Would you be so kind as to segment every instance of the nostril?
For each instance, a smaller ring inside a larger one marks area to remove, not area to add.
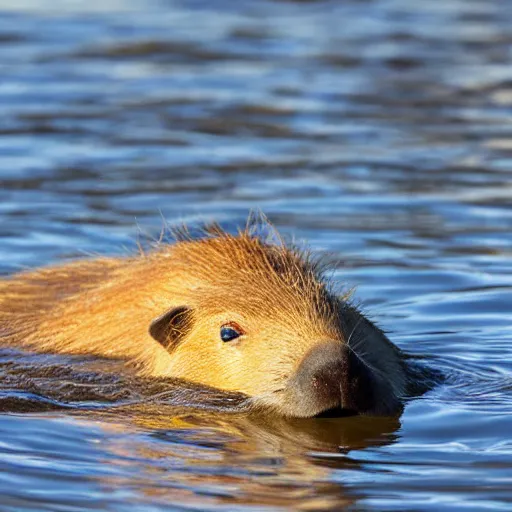
[[[343,376],[342,360],[339,358],[328,362],[327,364],[322,364],[317,367],[310,368],[310,378],[305,381],[309,381],[310,389],[303,391],[308,392],[313,391],[317,399],[335,404],[338,408],[341,404],[341,383]],[[305,371],[308,372],[307,368]]]
[[[328,342],[318,345],[305,355],[299,367],[289,382],[288,389],[302,403],[307,403],[310,408],[319,411],[331,408],[340,407],[341,403],[340,383],[342,376],[342,351],[339,342]]]

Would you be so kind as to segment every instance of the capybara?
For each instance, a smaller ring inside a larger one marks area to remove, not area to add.
[[[288,416],[307,417],[338,410],[367,414],[392,415],[398,413],[407,388],[407,373],[402,354],[375,325],[366,318],[344,297],[333,292],[317,260],[281,241],[269,241],[248,227],[233,235],[216,226],[205,231],[202,237],[187,236],[184,230],[174,243],[157,244],[151,251],[132,257],[83,260],[16,274],[0,281],[0,343],[36,351],[94,355],[125,360],[144,376],[180,378],[224,390],[241,392],[251,397],[254,403]]]

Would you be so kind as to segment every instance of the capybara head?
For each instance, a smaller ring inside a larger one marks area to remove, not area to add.
[[[170,353],[169,374],[222,389],[242,392],[254,398],[254,403],[272,407],[284,415],[307,417],[334,410],[374,414],[394,414],[398,412],[406,384],[400,352],[385,335],[343,298],[331,291],[318,262],[283,243],[270,243],[246,230],[235,236],[216,229],[213,235],[198,240],[186,239],[173,246],[171,260],[175,274],[180,276],[178,284],[174,279],[167,286],[165,273],[160,277],[170,296],[178,286],[184,302],[170,308],[150,324],[149,333]]]

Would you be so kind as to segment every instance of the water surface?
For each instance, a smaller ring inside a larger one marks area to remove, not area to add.
[[[365,311],[406,351],[443,370],[448,380],[423,396],[409,401],[401,418],[346,418],[285,421],[238,412],[194,411],[152,403],[134,381],[103,375],[101,362],[44,359],[12,352],[0,353],[0,509],[6,511],[75,510],[331,510],[510,510],[512,506],[512,50],[512,8],[497,0],[410,2],[403,0],[355,0],[343,2],[191,2],[110,0],[85,2],[0,1],[0,270],[2,274],[89,254],[127,254],[136,250],[137,237],[157,236],[164,222],[216,220],[231,228],[244,222],[249,208],[261,208],[284,234],[340,261],[332,276],[340,286],[355,287]]]

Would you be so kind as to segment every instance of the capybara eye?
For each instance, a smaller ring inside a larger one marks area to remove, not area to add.
[[[221,340],[224,342],[228,342],[238,338],[244,333],[238,326],[232,324],[228,324],[221,327],[220,334]]]

